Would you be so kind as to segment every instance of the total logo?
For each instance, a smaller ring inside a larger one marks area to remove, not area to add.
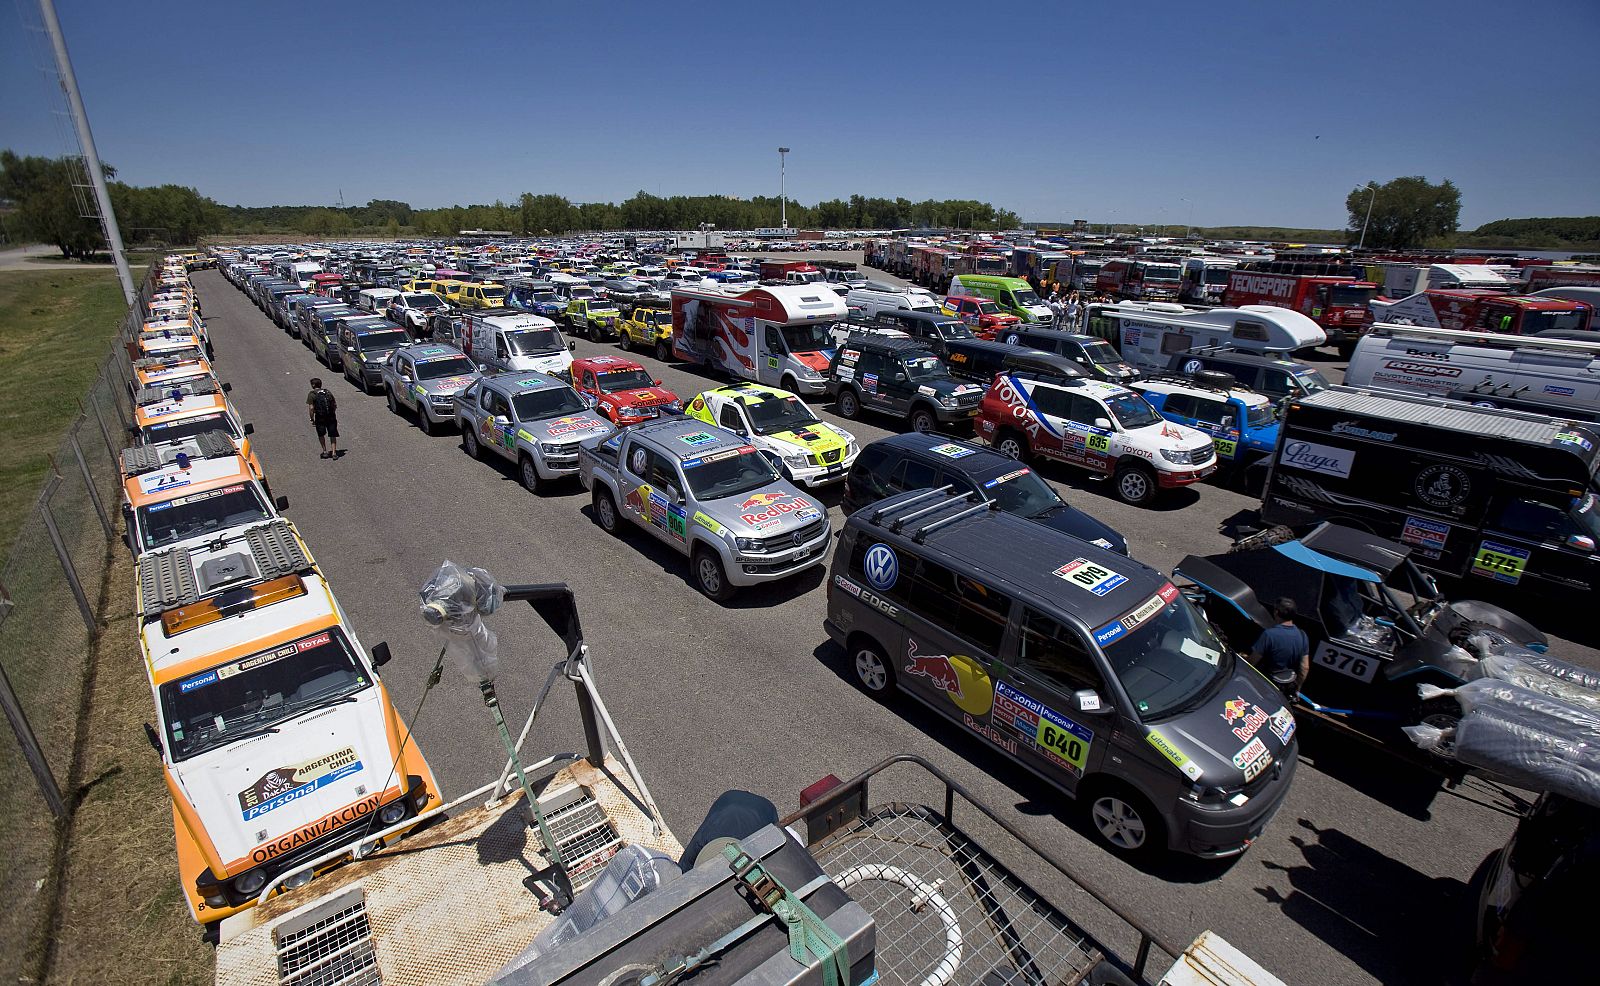
[[[743,522],[753,525],[774,519],[812,506],[806,498],[790,493],[758,493],[746,499],[740,506],[741,512],[740,517]]]

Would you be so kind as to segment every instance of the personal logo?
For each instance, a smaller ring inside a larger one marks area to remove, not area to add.
[[[887,591],[896,584],[898,576],[898,558],[891,547],[880,542],[871,546],[863,558],[863,569],[869,584],[880,591]]]
[[[1428,505],[1443,509],[1456,507],[1466,499],[1471,491],[1471,480],[1465,471],[1451,465],[1437,464],[1422,469],[1417,475],[1412,488],[1418,498]]]
[[[347,747],[307,762],[268,770],[252,785],[237,794],[243,818],[248,821],[298,799],[308,796],[318,789],[360,771],[363,765],[353,748]]]

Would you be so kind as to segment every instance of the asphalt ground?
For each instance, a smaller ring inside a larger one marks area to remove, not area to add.
[[[1468,949],[1466,886],[1479,862],[1514,829],[1516,801],[1498,788],[1471,779],[1455,790],[1362,745],[1304,727],[1301,767],[1280,813],[1244,857],[1220,864],[1173,858],[1134,866],[1093,843],[1074,803],[911,702],[879,705],[854,687],[842,653],[825,637],[823,568],[776,585],[747,590],[727,607],[706,600],[687,582],[687,562],[641,532],[612,539],[592,521],[588,494],[576,483],[532,497],[506,468],[467,458],[453,432],[431,437],[321,366],[216,271],[194,274],[232,400],[250,422],[274,492],[290,497],[289,515],[310,545],[365,645],[387,639],[396,655],[382,676],[408,720],[416,710],[441,642],[417,615],[418,588],[444,558],[486,568],[505,583],[566,581],[575,589],[596,675],[612,714],[671,828],[686,842],[715,798],[730,787],[757,792],[788,813],[804,787],[830,772],[844,779],[894,753],[926,757],[1157,935],[1181,946],[1206,928],[1216,931],[1289,983],[1448,982]],[[1254,504],[1241,494],[1208,485],[1172,496],[1152,510],[1126,507],[1102,484],[1047,465],[1043,470],[1069,500],[1128,535],[1135,558],[1168,572],[1186,553],[1222,551],[1229,543],[1218,528]],[[450,797],[494,778],[504,758],[477,689],[460,671],[448,670],[414,719],[415,736]],[[500,640],[499,696],[515,731],[562,649],[524,607],[509,607],[492,619]],[[976,827],[1022,875],[1057,889],[1089,930],[1129,948],[1111,917],[1009,848],[985,822]],[[531,732],[528,751],[582,750],[583,737],[571,695],[560,682]],[[339,401],[342,459],[321,461],[304,403],[310,376],[328,379]],[[901,766],[874,783],[872,799],[938,802],[940,791]],[[642,362],[685,400],[721,381],[645,357]],[[895,423],[881,418],[848,424],[865,443],[889,434]],[[1596,651],[1557,639],[1552,651],[1600,668]],[[837,492],[823,494],[836,527],[842,523]],[[578,340],[577,355],[616,349]]]

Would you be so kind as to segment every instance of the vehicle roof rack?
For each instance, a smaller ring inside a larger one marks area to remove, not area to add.
[[[996,501],[986,501],[974,490],[961,494],[951,494],[953,486],[948,484],[942,487],[929,489],[909,497],[890,507],[875,510],[870,520],[878,524],[886,514],[895,513],[888,525],[890,531],[899,534],[911,523],[952,508],[960,508],[943,516],[935,516],[929,522],[918,527],[909,535],[913,542],[920,543],[931,533],[967,517],[999,509]],[[921,505],[907,513],[898,512],[914,505]]]
[[[173,464],[173,460],[162,457],[163,444],[126,447],[122,452],[122,467],[125,475],[134,476],[164,468]],[[204,460],[240,454],[231,438],[224,431],[213,429],[195,435],[192,440],[197,451],[195,458]]]
[[[157,384],[141,387],[135,397],[135,404],[140,406],[162,400],[171,396],[171,391],[181,386],[188,389],[186,396],[204,396],[219,393],[220,387],[214,378],[204,376],[179,384]]]
[[[880,333],[865,334],[851,333],[847,338],[844,345],[873,346],[899,351],[925,351],[932,354],[932,348],[923,340],[904,335],[891,335]]]
[[[1140,379],[1135,383],[1170,383],[1201,390],[1225,394],[1235,391],[1253,391],[1239,383],[1233,375],[1222,371],[1203,370],[1195,374],[1186,374],[1169,371],[1153,373]],[[1217,378],[1226,378],[1226,382]]]
[[[176,608],[192,605],[217,592],[309,569],[313,566],[287,520],[278,518],[233,534],[226,534],[208,547],[217,552],[229,541],[243,541],[248,552],[211,557],[196,570],[190,548],[176,548],[140,557],[138,574],[142,617],[149,618]]]
[[[1081,374],[1074,376],[1070,376],[1051,370],[1033,367],[1021,366],[1004,368],[1001,372],[1006,375],[1037,382],[1057,385],[1065,387],[1075,387],[1081,385],[1087,379]]]

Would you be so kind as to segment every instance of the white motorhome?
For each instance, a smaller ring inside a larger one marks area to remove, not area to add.
[[[1592,417],[1600,407],[1600,343],[1387,324],[1378,324],[1358,343],[1345,375],[1346,385],[1388,390],[1420,392],[1518,408]]]
[[[487,372],[535,371],[553,374],[564,379],[570,376],[573,344],[563,341],[553,320],[538,315],[519,313],[493,313],[465,312],[456,328],[457,337],[454,341],[476,364]]]
[[[1253,353],[1288,353],[1326,343],[1326,332],[1306,315],[1286,309],[1260,305],[1247,305],[1236,308],[1197,309],[1164,302],[1125,302],[1090,306],[1086,323],[1088,333],[1110,341],[1129,363],[1144,369],[1167,370],[1174,355],[1202,348],[1224,348]]]
[[[1498,271],[1486,265],[1439,264],[1423,265],[1400,262],[1372,262],[1364,264],[1366,278],[1379,284],[1379,297],[1394,299],[1403,299],[1430,289],[1482,289],[1511,291],[1515,285]]]
[[[938,297],[924,289],[912,286],[898,286],[875,281],[867,281],[851,288],[844,297],[847,308],[858,310],[869,318],[883,311],[903,310],[937,312],[940,306]]]

